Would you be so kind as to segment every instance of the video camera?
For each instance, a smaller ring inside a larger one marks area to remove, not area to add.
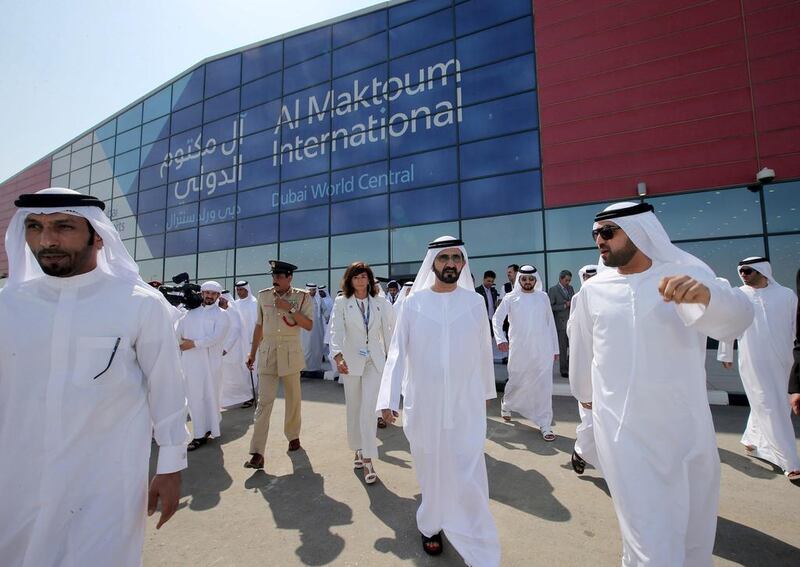
[[[182,304],[187,310],[194,309],[202,305],[202,297],[199,285],[190,283],[188,273],[184,272],[173,277],[172,280],[175,285],[161,285],[158,289],[165,297],[170,304],[177,307]]]

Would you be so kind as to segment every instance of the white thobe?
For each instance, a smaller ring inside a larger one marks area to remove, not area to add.
[[[301,345],[303,350],[305,362],[304,370],[313,372],[322,370],[322,364],[324,337],[324,326],[323,308],[318,293],[311,298],[313,301],[313,325],[310,331],[301,328]]]
[[[697,268],[662,262],[641,273],[625,276],[610,268],[586,283],[572,324],[576,341],[570,343],[570,375],[575,377],[573,393],[579,401],[593,401],[594,434],[601,466],[611,493],[623,536],[623,565],[672,566],[712,566],[719,491],[719,462],[715,434],[707,397],[705,369],[706,336],[722,339],[740,334],[752,321],[752,307],[744,294]],[[657,291],[662,277],[679,274],[693,276],[711,289],[709,306],[666,303]]]
[[[324,329],[323,333],[324,341],[324,345],[329,345],[330,341],[330,320],[333,310],[334,302],[333,298],[328,295],[324,298],[321,298],[322,313],[324,320]]]
[[[419,530],[429,538],[442,530],[469,566],[492,567],[500,564],[500,547],[495,524],[489,509],[488,483],[484,453],[486,433],[486,400],[496,397],[490,338],[484,303],[474,291],[458,288],[449,294],[422,290],[406,298],[393,336],[383,374],[377,409],[399,409],[401,393],[403,397],[404,431],[409,442],[422,498],[416,517]]]
[[[753,455],[775,464],[785,471],[800,471],[800,466],[791,416],[791,409],[787,401],[788,381],[793,359],[792,353],[797,311],[797,298],[793,290],[771,282],[767,287],[757,289],[747,285],[739,287],[753,303],[755,314],[753,323],[739,338],[739,368],[742,381],[751,409],[745,432],[741,440],[742,444],[755,447]],[[720,342],[718,359],[727,362],[733,362],[733,342]]]
[[[257,320],[258,314],[258,301],[252,294],[243,299],[238,299],[234,303],[239,312],[242,317],[242,342],[245,359],[245,362],[251,350],[253,335]],[[258,373],[247,370],[245,365],[248,375],[248,381],[252,379],[250,384],[251,396],[253,389],[258,390]],[[254,364],[254,368],[258,368],[258,352],[256,352],[256,360]]]
[[[212,306],[203,305],[187,312],[178,324],[178,333],[182,338],[194,341],[195,347],[182,352],[181,360],[186,381],[186,390],[194,437],[200,438],[210,431],[212,437],[218,437],[220,433],[219,425],[221,420],[220,405],[220,386],[222,378],[222,358],[223,344],[230,322],[224,311],[215,302]]]
[[[144,538],[151,431],[160,446],[157,473],[170,473],[186,468],[186,402],[177,347],[167,306],[149,286],[129,283],[98,270],[68,278],[42,277],[0,293],[0,471],[0,565],[35,567],[79,567],[91,565],[139,566]]]
[[[225,312],[229,319],[230,324],[223,344],[223,348],[226,354],[222,357],[222,384],[221,407],[227,407],[243,403],[253,398],[253,389],[250,382],[249,372],[245,365],[247,355],[244,351],[243,336],[244,338],[242,317],[235,305],[231,304]],[[250,340],[246,345],[250,346]]]
[[[557,334],[549,299],[546,293],[535,290],[529,293],[521,291],[507,295],[499,305],[492,318],[492,323],[497,344],[509,342],[508,369],[509,379],[505,387],[502,406],[505,411],[516,411],[539,426],[544,431],[550,430],[553,418],[552,401],[553,379],[553,357],[559,353]],[[510,337],[506,337],[503,327],[506,316],[509,320]]]

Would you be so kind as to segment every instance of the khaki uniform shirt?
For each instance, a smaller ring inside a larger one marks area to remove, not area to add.
[[[305,364],[300,335],[301,328],[296,322],[292,314],[275,307],[276,295],[272,288],[260,290],[257,297],[258,303],[257,325],[261,325],[263,334],[261,343],[258,350],[259,356],[258,373],[282,376],[298,373],[304,368]],[[303,315],[313,321],[313,300],[306,291],[294,287],[282,297],[288,301]]]

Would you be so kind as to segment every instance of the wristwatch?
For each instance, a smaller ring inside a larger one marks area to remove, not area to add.
[[[293,314],[297,312],[297,311],[296,307],[292,306],[288,311],[289,314]]]

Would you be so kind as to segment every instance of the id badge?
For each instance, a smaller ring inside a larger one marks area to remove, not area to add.
[[[367,348],[363,348],[359,350],[359,355],[361,355],[363,357],[368,357],[369,355],[369,351]]]

